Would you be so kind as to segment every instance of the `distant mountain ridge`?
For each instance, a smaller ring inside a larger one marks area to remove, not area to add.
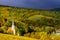
[[[55,9],[51,9],[51,10],[60,11],[60,8],[53,8]]]
[[[18,8],[27,9],[38,10],[42,10],[44,9],[40,9],[32,8],[20,7],[13,6],[5,5],[0,5],[0,7],[7,7]]]
[[[60,9],[60,8],[48,9],[42,9],[32,8],[28,8],[26,9],[31,9],[42,10],[50,10],[55,11],[53,10],[59,11]],[[0,5],[0,7],[3,6],[4,7],[8,7],[19,8],[24,8],[25,9],[27,7],[18,7],[14,6],[4,5]]]

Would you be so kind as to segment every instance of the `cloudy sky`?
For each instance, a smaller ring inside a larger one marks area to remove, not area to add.
[[[32,8],[45,9],[49,9],[56,8],[60,8],[60,0],[0,0],[0,5],[7,5],[12,6],[21,7]]]

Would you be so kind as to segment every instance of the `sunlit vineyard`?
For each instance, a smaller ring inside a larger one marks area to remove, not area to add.
[[[30,9],[30,8],[17,8],[17,7],[0,6],[0,33],[3,33],[3,34],[0,34],[0,40],[2,38],[2,40],[8,40],[9,39],[9,40],[34,40],[35,38],[36,40],[60,40],[60,36],[58,36],[57,35],[55,36],[55,35],[53,35],[53,31],[56,34],[56,30],[60,29],[60,12],[59,11],[54,11],[54,10],[52,11],[52,10],[40,10],[40,9],[32,9],[32,8]],[[12,27],[12,19],[14,19],[14,25],[15,25],[16,34],[15,35],[16,37],[14,37],[11,28]],[[20,39],[20,36],[23,36],[23,37],[21,37],[22,39]],[[28,37],[28,39],[27,38],[26,39],[24,37]],[[19,37],[17,37],[19,33]],[[4,34],[7,34],[7,35],[4,35]],[[7,39],[7,38],[9,38]],[[30,38],[32,38],[30,39]],[[10,36],[11,35],[11,36]],[[11,37],[11,38],[10,37]]]

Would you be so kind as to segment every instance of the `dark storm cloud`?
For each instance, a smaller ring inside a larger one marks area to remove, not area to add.
[[[5,5],[15,6],[19,7],[23,7],[34,8],[44,9],[48,9],[60,7],[60,0],[0,0],[0,4]]]
[[[29,7],[37,8],[48,9],[58,7],[60,7],[60,1],[58,0],[57,1],[55,0],[51,1],[53,0],[39,0],[33,1],[35,0],[31,1],[32,0],[28,1],[25,1],[26,5]]]

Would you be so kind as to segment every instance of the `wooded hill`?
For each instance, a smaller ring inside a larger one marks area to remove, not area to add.
[[[54,30],[54,32],[58,29],[60,29],[60,12],[58,11],[56,11],[52,10],[54,11],[50,10],[46,10],[34,9],[30,8],[32,9],[28,8],[20,8],[14,7],[4,6],[0,6],[0,33],[12,34],[11,30],[10,30],[12,23],[12,17],[14,20],[16,32],[16,34],[19,33],[21,35],[27,35],[29,33],[30,35],[33,31],[33,34],[37,32],[43,32],[43,31],[48,33],[48,34],[53,32]]]

